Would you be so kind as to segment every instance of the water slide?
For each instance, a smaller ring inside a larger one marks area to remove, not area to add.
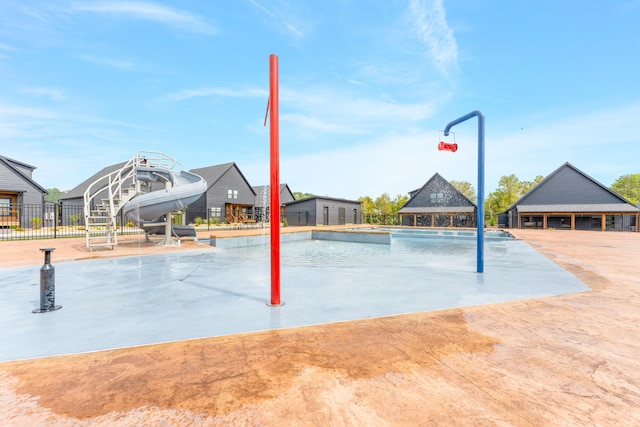
[[[197,200],[207,190],[207,184],[203,178],[193,173],[182,170],[178,172],[158,166],[146,166],[142,165],[136,167],[136,179],[147,183],[165,185],[164,189],[153,191],[135,196],[123,206],[123,212],[127,218],[140,228],[144,229],[147,234],[165,234],[166,227],[163,223],[164,217],[171,213],[180,211],[187,205]],[[181,237],[190,236],[195,237],[195,229],[190,226],[180,226],[171,224],[171,234]]]

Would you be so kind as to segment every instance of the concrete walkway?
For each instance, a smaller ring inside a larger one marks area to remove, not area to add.
[[[518,230],[515,234],[590,286],[591,292],[447,310],[219,337],[35,360],[0,363],[0,406],[6,425],[141,425],[255,425],[640,425],[640,364],[637,357],[640,347],[640,302],[638,291],[640,236],[636,233],[615,233]]]

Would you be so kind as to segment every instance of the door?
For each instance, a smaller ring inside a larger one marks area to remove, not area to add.
[[[329,225],[329,207],[325,206],[323,208],[323,225]]]
[[[346,221],[345,222],[346,210],[345,208],[338,208],[338,224],[341,225],[345,225]]]

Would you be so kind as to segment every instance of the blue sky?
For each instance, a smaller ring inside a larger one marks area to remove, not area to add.
[[[139,150],[164,151],[189,169],[235,161],[253,186],[269,183],[269,128],[263,126],[269,86],[269,54],[279,56],[280,86],[280,178],[296,191],[346,198],[405,194],[423,185],[436,171],[449,180],[466,180],[477,186],[477,121],[473,119],[455,127],[456,154],[436,150],[446,123],[476,109],[486,116],[486,194],[496,188],[500,176],[514,174],[523,181],[548,174],[567,161],[608,187],[620,175],[640,172],[640,0],[581,0],[524,2],[489,0],[341,0],[309,1],[288,0],[166,1],[44,1],[2,0],[0,20],[0,154],[35,166],[34,179],[46,188],[70,189],[105,166],[130,159]]]

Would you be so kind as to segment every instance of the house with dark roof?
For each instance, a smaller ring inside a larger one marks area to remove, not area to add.
[[[222,164],[189,170],[204,178],[208,185],[206,193],[197,200],[188,206],[187,215],[187,222],[194,222],[196,217],[218,220],[219,222],[240,223],[255,222],[253,215],[253,208],[256,197],[255,191],[244,176],[235,162]]]
[[[398,212],[400,216],[400,224],[404,226],[447,227],[476,227],[477,205],[469,199],[438,173],[436,172],[421,188],[410,192],[410,198]]]
[[[44,196],[47,192],[46,189],[33,180],[32,174],[37,167],[0,155],[0,227],[25,227],[29,226],[31,220],[30,215],[26,212],[25,205],[40,205],[44,206]]]
[[[308,198],[292,201],[284,204],[286,213],[286,217],[288,225],[293,226],[300,226],[309,225],[313,226],[330,225],[361,224],[361,202],[351,200],[321,196],[313,196]]]
[[[236,164],[234,162],[194,169],[189,171],[204,178],[208,185],[206,193],[186,208],[186,223],[195,223],[195,218],[199,217],[204,219],[211,218],[220,222],[236,223],[253,221],[253,206],[256,198],[256,194]],[[106,166],[66,193],[60,200],[63,208],[61,212],[71,212],[72,206],[81,209],[84,205],[84,194],[91,184],[115,171],[122,169],[128,162],[122,162],[117,164]],[[105,186],[98,183],[94,186],[98,192]],[[98,194],[93,200],[99,201],[102,197]],[[124,216],[120,221],[125,222]],[[63,217],[63,222],[67,221]]]
[[[106,176],[123,168],[128,162],[123,162],[112,165],[103,168],[71,189],[59,198],[60,208],[60,224],[64,225],[75,224],[85,224],[84,205],[84,195],[88,188],[95,182],[98,183],[92,187],[92,197],[95,193],[95,196],[90,203],[91,209],[95,209],[102,199],[108,199],[107,190],[104,189],[108,182]],[[127,222],[123,212],[119,212],[119,223],[123,225]],[[134,185],[131,177],[128,184]]]
[[[253,189],[256,194],[253,211],[253,218],[258,222],[270,222],[270,211],[269,207],[270,203],[270,185],[263,185],[261,186],[254,186]],[[293,193],[287,184],[285,183],[279,185],[280,194],[281,214],[281,221],[284,213],[284,204],[294,201],[295,197]]]
[[[524,228],[574,230],[622,231],[638,231],[638,224],[640,209],[627,200],[567,162],[550,174],[506,210],[506,228]]]
[[[97,191],[106,191],[102,189],[107,182],[105,177],[111,173],[121,169],[125,166],[127,162],[123,162],[108,166],[103,168],[67,192],[62,197],[58,198],[63,206],[84,206],[84,194],[91,184],[103,177],[104,182],[95,186]],[[91,207],[95,209],[95,206]]]

